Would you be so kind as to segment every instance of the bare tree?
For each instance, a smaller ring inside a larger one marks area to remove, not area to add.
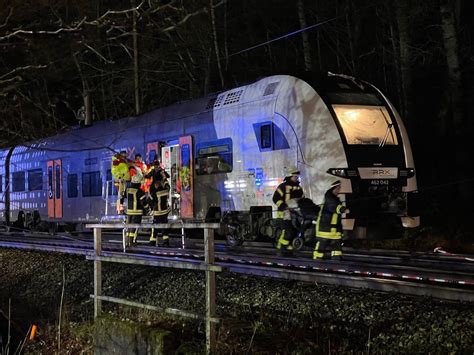
[[[406,123],[410,126],[411,122],[410,116],[411,112],[411,89],[412,85],[411,66],[410,35],[409,30],[410,8],[409,10],[408,0],[400,0],[395,3],[396,11],[396,17],[398,28],[399,61],[401,83],[400,87],[401,95],[401,111]]]
[[[454,129],[457,135],[462,134],[463,128],[463,109],[462,86],[462,81],[459,57],[458,52],[458,37],[457,33],[453,2],[452,0],[441,0],[440,3],[441,25],[443,38],[443,43],[445,50],[449,87],[447,93],[451,109]]]
[[[303,53],[304,57],[305,69],[306,71],[310,71],[312,68],[311,54],[310,49],[308,33],[305,31],[302,32],[303,48]],[[304,29],[308,27],[306,22],[304,4],[303,0],[298,0],[297,5],[298,13],[298,17],[301,29]]]

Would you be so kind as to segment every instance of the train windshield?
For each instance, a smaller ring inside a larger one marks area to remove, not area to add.
[[[382,106],[343,105],[335,104],[333,108],[344,133],[347,143],[351,145],[376,145],[380,146],[389,145],[399,145],[393,123],[386,108]]]

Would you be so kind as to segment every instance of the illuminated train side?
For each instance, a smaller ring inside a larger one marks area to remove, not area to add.
[[[232,89],[213,96],[179,103],[138,116],[114,121],[98,121],[91,127],[79,128],[47,139],[0,151],[0,169],[1,185],[0,218],[7,222],[16,221],[19,211],[39,215],[42,221],[55,224],[81,224],[115,217],[115,197],[111,182],[110,165],[112,153],[125,149],[133,156],[136,152],[150,158],[157,154],[177,184],[174,196],[180,203],[172,218],[208,220],[222,219],[234,228],[230,231],[239,238],[252,238],[258,235],[273,237],[276,232],[272,220],[275,214],[272,198],[276,186],[281,183],[287,167],[298,166],[305,195],[320,204],[328,187],[335,178],[342,180],[343,198],[352,212],[344,220],[345,229],[363,237],[374,227],[386,224],[388,219],[406,227],[419,226],[419,218],[414,207],[417,187],[413,159],[407,133],[397,112],[381,92],[371,85],[343,75],[328,74],[325,78],[312,82],[284,75],[266,77],[252,84]],[[177,164],[178,174],[173,175],[172,162]]]

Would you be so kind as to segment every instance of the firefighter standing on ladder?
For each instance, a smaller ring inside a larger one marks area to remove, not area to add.
[[[282,231],[277,241],[277,249],[284,251],[291,252],[293,249],[292,242],[296,235],[296,230],[293,226],[288,211],[286,211],[288,207],[287,202],[292,199],[304,197],[303,189],[300,185],[299,179],[300,171],[295,167],[288,169],[287,175],[284,180],[277,188],[273,195],[273,201],[276,205],[278,209],[277,218],[281,220]],[[289,216],[285,216],[285,211],[286,213]]]

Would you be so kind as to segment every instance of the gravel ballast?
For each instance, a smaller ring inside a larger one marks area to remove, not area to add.
[[[305,353],[341,351],[420,353],[474,352],[474,308],[472,304],[439,301],[423,297],[414,297],[301,282],[276,280],[228,273],[222,273],[217,276],[217,313],[224,320],[218,329],[219,353],[241,352],[276,353]],[[26,344],[26,352],[45,353],[56,348],[58,319],[64,276],[65,280],[64,288],[62,328],[63,347],[64,353],[92,352],[92,335],[93,303],[89,295],[93,293],[93,264],[82,256],[0,249],[0,315],[3,333],[9,298],[11,301],[11,316],[18,334],[25,333],[31,323],[39,324],[38,340]],[[171,307],[204,314],[205,301],[204,296],[205,282],[204,273],[112,264],[103,264],[103,294],[162,307]],[[132,319],[167,327],[175,333],[179,333],[177,347],[181,346],[201,349],[204,339],[204,325],[151,312],[132,310],[127,307],[104,303],[105,310],[119,317]]]

